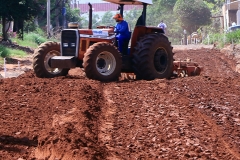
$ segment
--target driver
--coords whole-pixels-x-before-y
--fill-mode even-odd
[[[122,15],[120,14],[116,14],[116,15],[112,17],[114,18],[117,23],[115,26],[114,31],[116,34],[116,39],[118,43],[117,43],[119,51],[122,53],[123,53],[123,46],[124,42],[129,42],[131,35],[130,30],[129,32],[129,27],[128,23],[124,20],[123,19]]]

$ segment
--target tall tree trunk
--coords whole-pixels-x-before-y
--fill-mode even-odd
[[[7,41],[8,39],[8,37],[6,25],[6,17],[4,16],[2,16],[2,29],[3,37],[3,41]]]
[[[59,10],[57,9],[56,8],[55,13],[57,16],[55,18],[55,22],[56,26],[54,26],[58,29],[60,25],[59,22]],[[57,6],[59,2],[57,0],[55,3],[55,6]]]
[[[25,21],[21,20],[19,21],[18,22],[18,27],[19,29],[18,34],[18,38],[22,40],[23,40],[23,28],[24,22]]]
[[[23,40],[23,22],[24,24],[23,20],[14,20],[14,23],[13,32],[17,32],[17,36],[18,38]]]

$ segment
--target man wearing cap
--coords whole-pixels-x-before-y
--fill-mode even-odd
[[[129,27],[127,22],[123,20],[123,18],[121,14],[116,14],[117,15],[113,16],[113,19],[118,23],[115,26],[114,31],[116,34],[116,39],[118,43],[117,43],[119,51],[122,53],[124,52],[123,50],[124,46],[123,46],[125,41],[126,44],[126,42],[128,43],[130,39],[131,35],[130,30],[129,32]]]

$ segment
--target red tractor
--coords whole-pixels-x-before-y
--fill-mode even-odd
[[[50,78],[58,76],[65,76],[71,68],[79,67],[83,69],[88,78],[103,81],[110,81],[117,80],[122,72],[133,73],[135,74],[137,79],[152,80],[156,78],[170,78],[173,74],[173,70],[174,68],[172,46],[168,39],[164,34],[162,29],[157,27],[146,27],[146,13],[147,5],[152,4],[152,0],[104,0],[112,3],[119,4],[120,8],[120,14],[123,15],[123,11],[124,5],[143,5],[143,10],[138,22],[135,27],[131,35],[130,46],[128,40],[124,45],[124,53],[120,53],[115,44],[115,35],[112,27],[104,26],[100,26],[96,29],[91,29],[91,16],[89,16],[89,29],[80,29],[72,27],[73,28],[61,30],[61,43],[53,42],[46,42],[42,44],[35,50],[33,62],[33,68],[37,77],[46,78]],[[90,11],[92,11],[90,3]]]

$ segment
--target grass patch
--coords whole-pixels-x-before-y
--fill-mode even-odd
[[[24,35],[24,40],[21,40],[16,38],[12,38],[12,41],[17,43],[18,45],[32,48],[36,48],[42,43],[46,42],[48,40],[44,37],[39,35],[40,34],[33,33],[29,33]]]
[[[0,45],[0,64],[2,65],[4,62],[4,58],[8,58],[13,57],[18,58],[22,58],[28,55],[26,52],[20,50],[8,48],[4,46]]]
[[[30,41],[24,41],[26,40],[23,41],[19,39],[15,38],[14,38],[11,40],[21,46],[33,48],[37,48],[38,46],[38,44],[34,43],[36,42]]]
[[[0,46],[0,57],[4,57],[3,58],[11,56],[10,55],[10,50],[7,48],[1,45]]]
[[[0,57],[4,58],[7,57],[12,57],[21,58],[27,56],[27,53],[23,51],[15,49],[8,48],[4,46],[0,45]]]
[[[240,41],[240,30],[239,29],[237,30],[226,34],[226,41],[229,43],[239,43]]]
[[[28,54],[26,52],[19,50],[14,49],[10,49],[10,57],[22,58],[27,56]]]
[[[47,41],[49,41],[46,37],[45,33],[40,29],[36,29],[34,32],[26,33],[24,33],[24,40],[21,40],[17,38],[11,38],[12,42],[14,42],[21,46],[33,48],[37,48],[39,45]],[[52,40],[55,41],[57,40]]]

